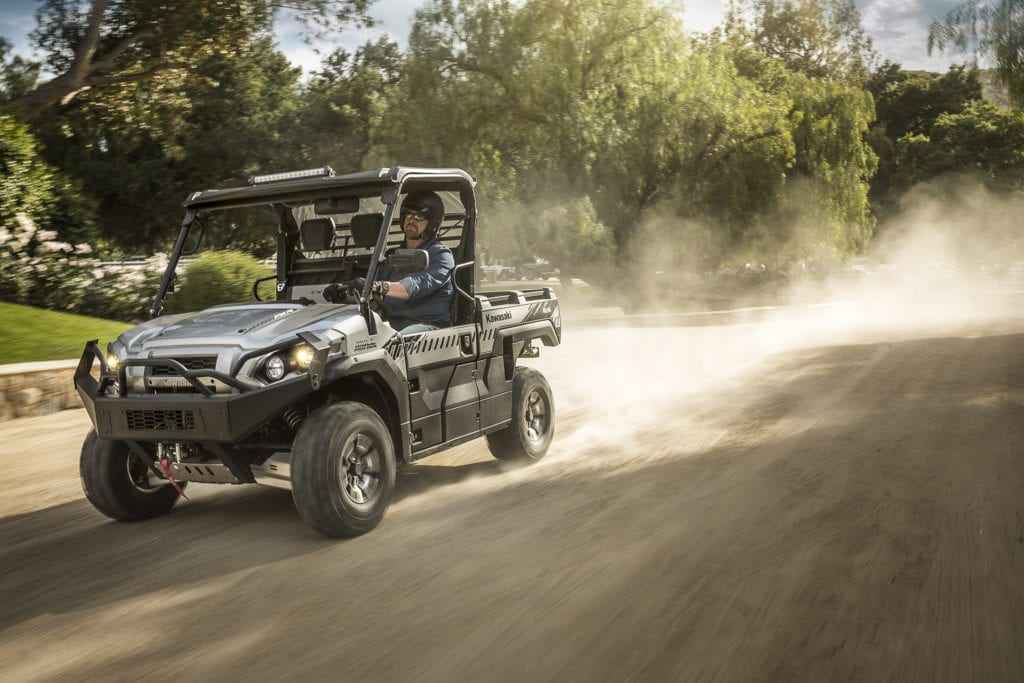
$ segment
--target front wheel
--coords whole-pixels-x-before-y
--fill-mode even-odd
[[[380,416],[366,405],[355,402],[339,402],[322,408],[309,417],[300,428],[293,446],[291,464],[292,492],[295,505],[305,522],[318,531],[330,537],[348,537],[360,535],[374,528],[381,520],[390,502],[396,480],[396,463],[391,435]]]
[[[137,521],[158,516],[168,512],[178,500],[180,494],[171,484],[154,482],[150,476],[148,467],[132,454],[125,442],[101,438],[93,429],[83,443],[80,461],[80,472],[83,489],[87,498],[94,507],[105,515],[118,521]],[[184,481],[180,486],[185,487]]]
[[[507,428],[487,435],[488,447],[493,456],[501,460],[528,463],[539,461],[546,453],[554,436],[554,403],[550,388],[542,374],[531,368],[520,367],[515,370],[512,391],[512,422]]]

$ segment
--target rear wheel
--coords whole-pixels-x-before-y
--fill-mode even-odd
[[[151,480],[149,468],[132,454],[126,442],[101,438],[94,430],[89,433],[83,445],[80,460],[80,472],[83,489],[89,502],[103,514],[118,521],[137,521],[162,515],[170,510],[179,498],[179,492],[169,483],[156,483]]]
[[[507,428],[487,435],[487,444],[492,455],[501,460],[525,463],[535,462],[544,457],[553,438],[554,432],[554,405],[550,387],[542,374],[531,368],[520,367],[515,370],[512,391],[512,422]]]
[[[355,402],[340,402],[321,408],[304,422],[295,440],[292,453],[291,470],[293,500],[304,521],[318,531],[330,537],[348,537],[360,535],[374,528],[383,517],[392,497],[396,475],[394,449],[390,433],[380,416],[366,405]]]

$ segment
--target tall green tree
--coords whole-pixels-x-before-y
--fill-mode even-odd
[[[786,175],[785,187],[778,195],[776,205],[755,224],[749,241],[760,245],[760,251],[782,257],[804,256],[845,258],[864,249],[874,225],[867,198],[869,180],[875,171],[878,160],[866,139],[875,114],[872,98],[862,87],[873,52],[860,24],[860,16],[851,0],[751,0],[731,3],[724,32],[740,73],[754,80],[766,92],[789,101],[788,126],[795,150]]]
[[[1024,0],[968,0],[947,13],[942,20],[934,20],[929,29],[928,48],[929,54],[936,50],[940,52],[955,51],[972,55],[975,60],[979,57],[989,57],[994,61],[998,77],[1007,87],[1010,98],[1018,107],[1024,104]]]
[[[487,199],[498,200],[515,196],[530,205],[542,201],[601,205],[593,174],[605,156],[621,149],[629,138],[630,113],[639,111],[647,95],[686,48],[677,23],[667,8],[645,0],[582,1],[532,0],[524,3],[478,0],[436,0],[419,11],[410,36],[409,55],[401,83],[387,94],[374,138],[380,149],[400,154],[414,163],[468,166],[478,170],[486,185],[499,189]],[[599,268],[601,264],[568,253],[558,265],[564,270]],[[533,249],[543,240],[531,232],[533,223],[518,227],[525,248]],[[607,239],[608,231],[580,229],[578,240]]]
[[[585,1],[535,0],[523,3],[466,0],[433,2],[420,12],[410,38],[410,50],[401,82],[382,101],[374,138],[380,156],[399,155],[419,164],[464,164],[480,172],[484,208],[517,202],[524,211],[492,211],[489,226],[515,234],[522,254],[548,257],[567,274],[601,278],[615,275],[606,265],[614,247],[622,254],[637,255],[643,250],[630,248],[651,213],[670,213],[679,218],[662,232],[668,235],[688,221],[727,218],[727,225],[748,222],[774,198],[791,150],[784,100],[764,95],[753,82],[740,76],[722,50],[695,49],[670,7],[646,0]],[[685,234],[669,241],[680,251],[687,249]]]

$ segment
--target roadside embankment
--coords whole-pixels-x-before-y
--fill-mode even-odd
[[[79,408],[82,404],[73,386],[73,374],[78,362],[77,360],[60,360],[0,365],[0,421],[21,417],[39,416],[57,412],[67,408]]]

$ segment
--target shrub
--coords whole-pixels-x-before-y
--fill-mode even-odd
[[[232,251],[209,251],[187,266],[176,293],[168,298],[166,309],[170,312],[183,312],[194,311],[216,305],[253,301],[252,290],[253,282],[259,278],[272,275],[273,271],[248,254]]]

